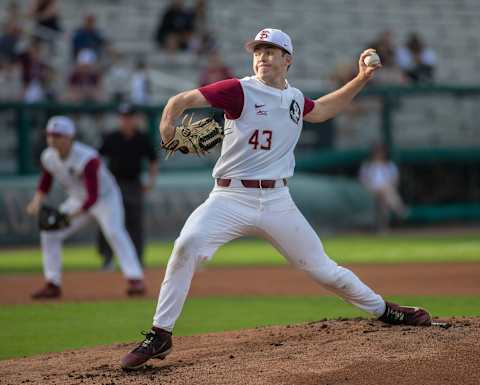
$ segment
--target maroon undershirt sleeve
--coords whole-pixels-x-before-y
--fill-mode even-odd
[[[98,169],[100,165],[100,160],[97,158],[93,158],[85,164],[84,175],[84,181],[87,193],[87,196],[82,206],[82,210],[86,211],[92,206],[96,203],[98,196]]]
[[[44,194],[48,194],[51,188],[53,180],[53,177],[46,169],[42,168],[42,173],[39,180],[37,188],[37,192],[38,190]]]
[[[234,120],[239,118],[242,112],[244,104],[244,96],[243,89],[238,79],[228,79],[220,81],[198,88],[198,89],[208,101],[212,107],[223,109],[225,113],[226,118]]]
[[[314,101],[310,99],[309,98],[304,96],[304,103],[303,116],[307,115],[314,107]]]
[[[229,79],[207,85],[198,89],[212,106],[213,107],[223,109],[227,118],[230,119],[238,119],[242,113],[244,102],[244,95],[242,87],[238,79]],[[304,116],[310,112],[314,107],[314,101],[304,96],[304,109],[303,114]]]

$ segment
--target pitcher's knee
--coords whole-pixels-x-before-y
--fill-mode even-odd
[[[185,236],[180,236],[175,242],[173,250],[168,263],[173,272],[187,267],[194,271],[200,264],[204,258],[199,251],[203,241],[200,236],[192,235]]]
[[[176,239],[173,251],[173,255],[190,256],[197,255],[202,248],[205,241],[203,236],[200,234],[189,234],[187,235],[182,235]]]
[[[336,265],[334,262],[330,264],[325,264],[314,267],[315,268],[305,269],[305,271],[309,274],[318,282],[325,286],[332,287],[336,287],[341,284],[342,274],[340,266]]]

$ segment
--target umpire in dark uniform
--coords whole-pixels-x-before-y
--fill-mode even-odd
[[[141,264],[143,265],[144,237],[143,211],[144,201],[144,193],[154,188],[156,176],[158,171],[158,157],[153,145],[148,136],[139,130],[139,117],[131,104],[124,103],[119,106],[119,130],[106,135],[99,150],[100,154],[106,159],[109,169],[116,178],[122,194],[125,213],[125,222],[126,228],[134,244]],[[113,268],[113,252],[100,231],[98,235],[98,250],[104,259],[103,270],[109,270]],[[142,184],[141,177],[142,167],[144,160],[148,160],[148,179],[146,184]]]

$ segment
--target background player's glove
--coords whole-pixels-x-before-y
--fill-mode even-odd
[[[176,127],[174,137],[166,143],[162,142],[161,146],[167,150],[167,158],[177,151],[179,151],[185,154],[192,154],[203,155],[207,153],[214,147],[223,140],[224,134],[224,129],[211,117],[192,122],[193,116],[188,119],[187,115],[182,119],[182,124]]]
[[[56,230],[62,229],[69,226],[70,222],[69,216],[63,213],[52,207],[46,205],[42,205],[40,209],[38,219],[38,223],[39,229],[47,231]]]

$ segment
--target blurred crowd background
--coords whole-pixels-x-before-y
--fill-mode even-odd
[[[355,76],[358,56],[367,47],[376,48],[384,67],[358,99],[340,116],[320,126],[306,124],[297,151],[297,171],[350,178],[362,182],[361,167],[366,164],[373,149],[383,146],[386,161],[397,167],[395,185],[404,201],[401,212],[415,206],[419,209],[409,218],[452,219],[460,220],[480,218],[480,129],[476,115],[480,105],[480,3],[476,0],[393,0],[388,2],[380,0],[278,0],[227,2],[220,0],[83,0],[0,0],[0,131],[0,175],[35,175],[38,171],[38,155],[45,145],[43,129],[48,116],[64,112],[76,121],[79,139],[96,147],[100,145],[102,136],[118,127],[117,105],[125,100],[136,105],[142,116],[140,124],[158,150],[158,120],[166,100],[175,93],[226,78],[251,75],[251,59],[242,46],[263,27],[280,28],[291,35],[295,49],[294,62],[289,74],[289,82],[313,99],[339,87]],[[162,172],[209,169],[219,153],[214,153],[202,160],[179,155],[174,162],[162,162]]]
[[[242,49],[244,41],[252,37],[261,26],[281,27],[292,35],[297,50],[291,78],[300,88],[314,91],[344,83],[355,74],[355,57],[366,47],[377,48],[385,68],[375,81],[381,84],[420,84],[442,82],[469,83],[479,69],[480,59],[476,56],[470,61],[460,59],[479,47],[479,30],[473,26],[477,17],[468,11],[468,2],[474,7],[475,1],[444,2],[439,7],[435,1],[406,4],[397,0],[387,5],[379,1],[300,1],[294,4],[282,0],[259,3],[247,0],[241,4],[227,4],[218,0],[129,1],[116,0],[84,1],[81,6],[73,0],[1,0],[1,18],[0,57],[1,99],[34,102],[46,100],[65,101],[102,101],[128,98],[137,103],[161,102],[173,92],[234,76],[248,75],[251,60]]]

